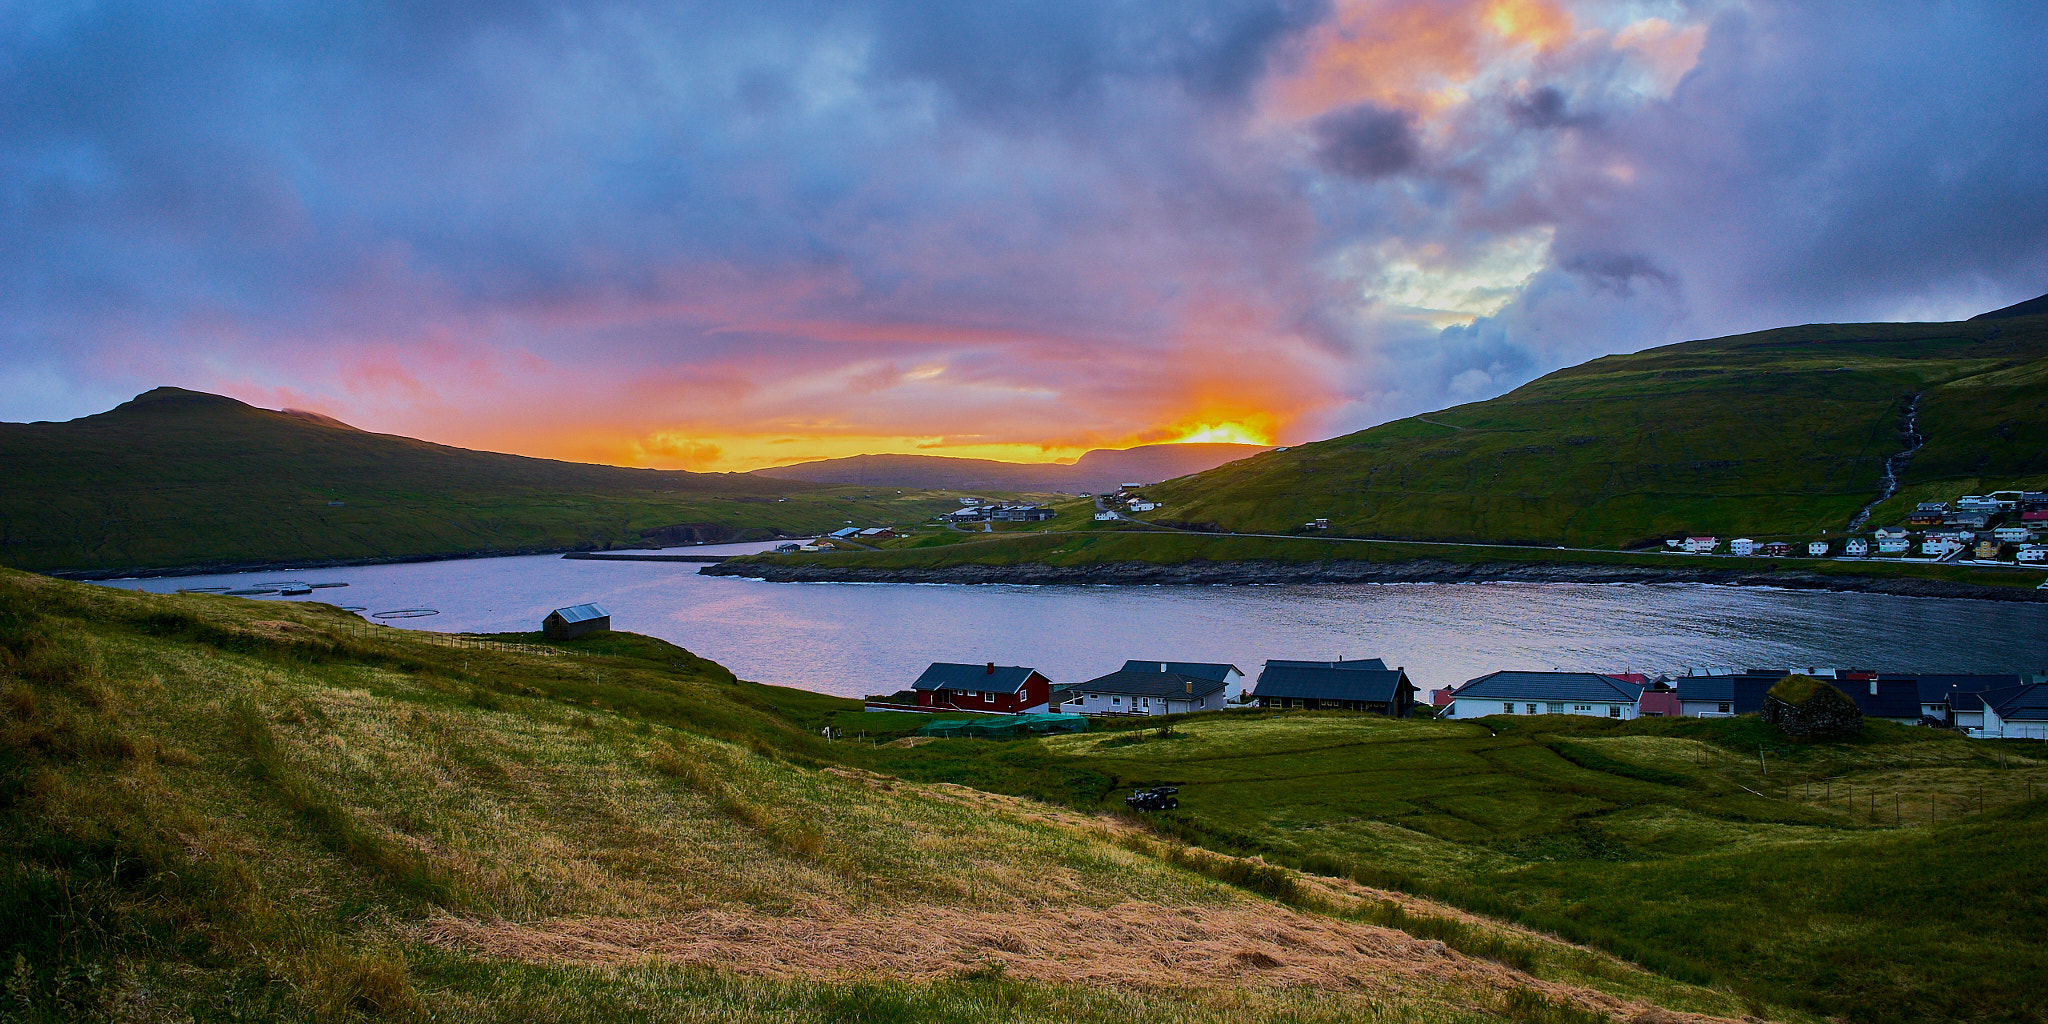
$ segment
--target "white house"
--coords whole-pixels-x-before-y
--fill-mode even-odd
[[[1158,507],[1156,502],[1148,501],[1136,501],[1131,503],[1130,507],[1132,511],[1139,512],[1150,512]]]
[[[1095,513],[1093,517],[1095,521],[1114,521],[1118,519],[1118,515],[1114,511],[1104,510]]]
[[[1890,539],[1898,539],[1902,540],[1908,538],[1908,531],[1902,527],[1882,527],[1873,532],[1875,536],[1879,541]]]
[[[1475,718],[1497,715],[1573,714],[1620,719],[1635,719],[1642,690],[1639,686],[1606,676],[1590,673],[1499,671],[1467,681],[1452,694],[1452,701],[1443,711],[1442,718]]]
[[[2048,562],[2048,545],[2029,544],[2021,546],[2018,550],[2016,557],[2018,562]]]
[[[1934,537],[1923,541],[1921,548],[1923,554],[1932,557],[1942,557],[1962,550],[1963,545],[1954,539],[1946,537]]]
[[[1849,539],[1845,545],[1845,554],[1851,557],[1864,557],[1868,555],[1870,548],[1869,543],[1866,539],[1858,537]]]
[[[1220,666],[1230,671],[1223,673],[1209,672],[1210,666],[1182,666],[1190,669],[1188,673],[1156,671],[1154,662],[1130,662],[1125,669],[1076,684],[1068,688],[1069,699],[1060,709],[1090,715],[1160,715],[1219,709],[1225,706],[1228,675],[1242,677],[1242,673],[1231,666]]]
[[[1877,542],[1878,552],[1882,554],[1902,554],[1907,552],[1910,546],[1909,540],[1903,537],[1894,538],[1880,537]]]
[[[2030,532],[2025,526],[2014,524],[1999,527],[1993,531],[1994,538],[2003,543],[2018,543],[2026,541],[2030,538]]]
[[[2034,683],[2011,689],[1982,693],[1983,723],[1977,736],[1987,738],[2031,739],[2048,740],[2048,683]]]
[[[1810,541],[1807,546],[1808,556],[1819,557],[1823,557],[1829,554],[1830,546],[1829,542],[1822,540]]]
[[[1689,553],[1710,553],[1718,546],[1718,539],[1711,536],[1696,536],[1685,538],[1684,550]]]
[[[1730,550],[1732,554],[1740,556],[1751,556],[1754,552],[1755,543],[1751,538],[1735,538],[1730,543]]]

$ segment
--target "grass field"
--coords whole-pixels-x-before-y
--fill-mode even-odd
[[[1596,360],[1552,373],[1501,397],[1274,452],[1148,489],[1163,520],[1216,524],[1234,532],[1281,532],[1324,517],[1336,532],[1367,537],[1623,547],[1689,534],[1775,538],[1839,536],[1856,510],[1875,498],[1884,459],[1902,449],[1902,412],[1919,395],[1918,426],[1927,441],[1904,475],[1904,490],[1877,510],[1871,526],[1901,521],[1913,502],[2001,488],[2048,488],[2048,316],[1943,324],[1814,325],[1669,346]]]
[[[863,526],[922,521],[958,504],[951,493],[889,491],[865,487],[825,487],[754,476],[623,469],[467,451],[254,408],[216,396],[160,388],[111,412],[64,423],[0,425],[0,564],[43,571],[95,571],[326,560],[360,560],[619,546],[814,534],[852,523]]]
[[[1801,1021],[1805,1014],[1667,977],[1412,894],[1387,893],[1189,844],[1126,818],[1083,809],[1094,790],[1035,801],[994,792],[1021,775],[1086,782],[1095,755],[1041,743],[892,747],[822,739],[817,729],[857,706],[841,699],[747,683],[675,646],[619,633],[549,645],[529,636],[455,637],[378,627],[327,606],[118,591],[0,570],[0,906],[1,1011],[11,1020],[1100,1021],[1517,1021],[1539,1024],[1661,1019],[1659,1006],[1728,1018],[1752,1009]],[[957,764],[1007,764],[978,789],[935,778]]]
[[[1337,713],[1235,712],[1177,720],[1163,738],[1149,726],[1015,743],[952,739],[878,752],[881,770],[1063,800],[1080,809],[1114,807],[1131,787],[1178,785],[1182,808],[1157,816],[1156,828],[1209,848],[1438,899],[1617,953],[1675,979],[1728,988],[1756,1001],[1857,1021],[2042,1020],[2048,1009],[2031,980],[2048,974],[2048,897],[2037,880],[2048,855],[2048,753],[2037,744],[1989,745],[1950,734],[1873,723],[1861,742],[1795,743],[1753,719],[1615,722],[1560,716],[1410,723]]]

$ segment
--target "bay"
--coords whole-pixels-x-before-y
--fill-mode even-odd
[[[558,555],[111,581],[107,585],[164,593],[201,586],[240,589],[286,581],[347,583],[303,597],[257,596],[254,600],[317,600],[376,613],[431,608],[433,615],[375,620],[396,628],[459,632],[531,631],[555,607],[594,601],[610,611],[614,628],[661,637],[726,665],[744,679],[854,697],[903,689],[932,661],[1029,665],[1063,683],[1118,670],[1126,659],[1233,663],[1254,679],[1266,658],[1380,657],[1404,668],[1425,692],[1500,669],[1634,671],[1675,675],[1710,668],[1873,668],[1883,672],[1995,672],[2048,669],[2048,605],[1696,585],[1450,584],[1145,587],[886,584],[788,584],[696,575],[696,564],[561,559]],[[736,555],[765,549],[756,544],[692,547],[687,553]]]

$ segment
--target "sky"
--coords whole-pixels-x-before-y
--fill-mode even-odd
[[[1552,370],[1604,354],[1796,323],[1958,319],[2048,291],[2048,23],[2026,3],[1389,0],[555,2],[551,0],[253,0],[245,3],[0,0],[0,420],[73,419],[168,384],[461,446],[611,464],[722,471],[878,451],[1048,461],[1098,448],[1173,441],[1299,443],[1502,393]]]

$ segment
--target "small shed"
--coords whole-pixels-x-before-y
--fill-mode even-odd
[[[542,635],[548,639],[569,639],[593,632],[610,630],[610,614],[595,603],[589,603],[555,609],[544,618],[542,625]]]

